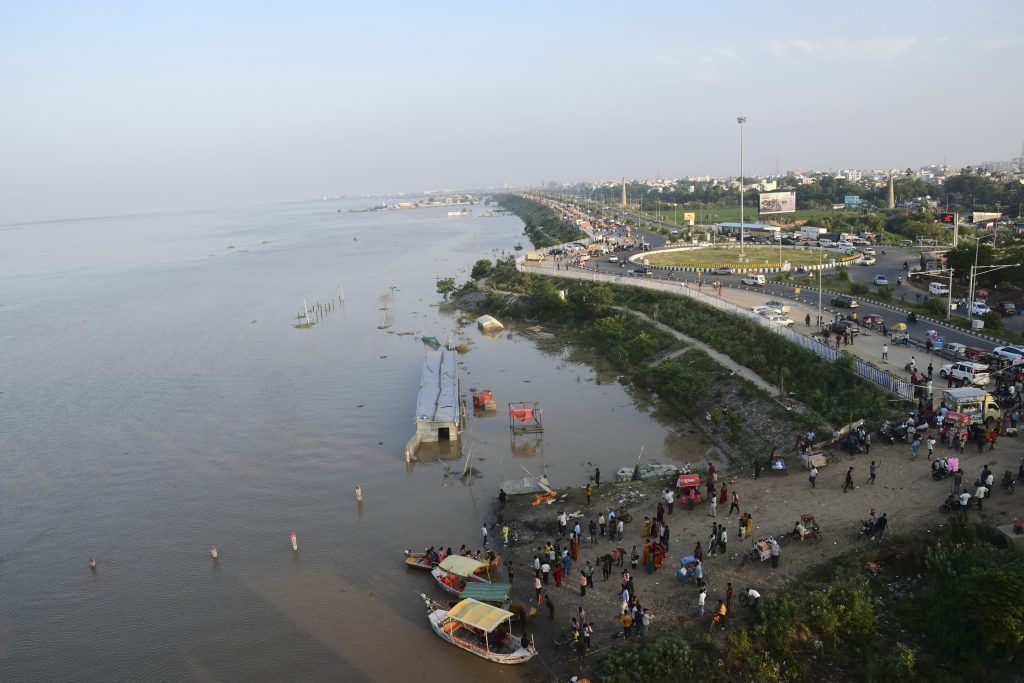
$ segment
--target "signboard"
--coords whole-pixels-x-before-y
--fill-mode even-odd
[[[684,212],[683,216],[683,220],[691,224],[695,221],[696,217],[696,212]]]
[[[774,192],[772,193],[763,193],[759,195],[759,212],[762,214],[796,212],[796,192]]]
[[[940,213],[939,222],[945,224],[954,225],[956,222],[956,213]]]

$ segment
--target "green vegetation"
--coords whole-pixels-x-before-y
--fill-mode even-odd
[[[455,278],[440,278],[436,284],[436,289],[437,293],[442,294],[446,301],[450,294],[456,290]]]
[[[998,551],[989,539],[990,529],[968,525],[964,516],[950,516],[951,524],[924,538],[903,538],[900,542],[856,549],[795,581],[796,590],[763,598],[760,611],[748,620],[737,619],[738,601],[734,600],[731,624],[724,637],[701,634],[692,645],[674,635],[611,651],[601,663],[602,680],[638,683],[698,679],[711,682],[756,681],[798,683],[825,680],[953,682],[967,680],[1012,680],[1015,663],[1024,652],[1024,605],[1017,596],[1024,577],[1024,555]]]
[[[543,205],[518,195],[508,194],[500,194],[494,198],[502,207],[516,214],[525,224],[525,233],[536,247],[547,247],[581,238],[585,236],[576,226],[570,223],[563,222],[554,211]]]
[[[470,276],[474,280],[479,280],[490,275],[494,268],[492,262],[488,259],[480,259],[473,265]]]
[[[743,249],[747,260],[742,265],[739,260],[740,250],[738,246],[732,247],[708,247],[683,251],[663,252],[653,252],[644,257],[653,265],[697,267],[715,267],[719,265],[741,267],[756,267],[771,264],[777,268],[780,257],[780,247],[762,246],[747,246]],[[815,251],[785,247],[781,250],[784,259],[795,266],[818,265],[820,255]]]

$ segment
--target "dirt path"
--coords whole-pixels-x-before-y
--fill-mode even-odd
[[[813,514],[823,531],[822,541],[786,544],[778,569],[773,569],[769,562],[741,565],[742,555],[750,545],[737,539],[738,514],[727,515],[728,505],[720,506],[717,518],[710,517],[707,506],[689,512],[677,504],[674,514],[665,517],[672,533],[668,556],[662,570],[649,576],[641,567],[633,574],[637,597],[653,613],[652,634],[679,633],[692,640],[706,632],[711,622],[697,618],[697,589],[691,584],[681,585],[674,574],[680,557],[691,554],[698,539],[705,548],[708,613],[722,597],[729,581],[737,593],[752,584],[768,599],[783,588],[793,588],[801,573],[854,547],[872,544],[858,535],[858,521],[873,507],[890,520],[885,543],[898,543],[900,535],[927,534],[950,519],[937,510],[950,490],[952,479],[933,481],[925,451],[914,461],[906,444],[873,446],[870,455],[846,456],[822,469],[813,490],[797,457],[789,456],[787,474],[763,475],[755,480],[750,472],[728,472],[720,479],[740,495],[740,510],[753,516],[756,537],[789,531],[802,513]],[[643,546],[639,533],[644,515],[653,516],[662,484],[648,481],[599,487],[589,508],[581,488],[560,491],[566,496],[553,505],[531,506],[531,496],[513,497],[503,515],[527,526],[517,547],[505,552],[515,566],[514,598],[528,602],[533,601],[532,560],[537,546],[549,540],[558,542],[555,519],[560,509],[579,514],[584,535],[579,562],[574,565],[569,581],[556,588],[553,582],[545,587],[556,606],[554,621],[549,621],[545,605],[529,625],[545,663],[558,673],[576,673],[576,661],[552,648],[552,640],[582,605],[595,626],[594,649],[621,645],[618,607],[621,568],[615,566],[611,579],[604,582],[599,566],[595,573],[595,587],[581,598],[578,587],[579,567],[616,547]],[[587,538],[587,523],[603,510],[618,506],[614,498],[626,490],[643,491],[647,499],[629,509],[633,516],[621,543],[599,537],[596,545]],[[992,452],[971,448],[961,457],[965,486],[974,482],[985,463],[989,463],[998,483],[1005,468],[1015,471],[1023,453],[1020,441],[1004,437]],[[985,502],[983,514],[972,509],[969,516],[995,525],[1009,523],[1022,514],[1022,491],[1008,497],[998,488]],[[707,543],[713,521],[726,525],[730,535],[726,556],[708,557]],[[841,492],[846,469],[852,465],[856,488]],[[870,460],[879,464],[876,484],[867,483]],[[599,656],[590,656],[583,670],[590,674]],[[734,595],[733,617],[745,618]],[[940,445],[937,454],[952,453]]]

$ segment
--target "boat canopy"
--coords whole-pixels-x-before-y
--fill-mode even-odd
[[[483,602],[492,603],[504,603],[508,598],[510,593],[511,585],[507,583],[468,583],[463,590],[461,594],[462,598],[472,599]]]
[[[514,616],[511,612],[471,599],[463,599],[448,611],[449,617],[469,626],[480,629],[488,633],[492,632],[503,622],[510,619]]]
[[[459,555],[449,555],[443,559],[439,565],[442,569],[459,576],[467,577],[486,567],[485,563],[476,560],[472,558]]]

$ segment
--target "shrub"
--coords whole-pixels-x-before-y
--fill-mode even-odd
[[[894,292],[894,288],[890,285],[882,285],[878,287],[878,297],[886,301],[891,299]]]
[[[944,315],[947,308],[947,299],[940,297],[930,297],[925,304],[926,311],[934,315]]]
[[[490,275],[494,268],[492,262],[488,259],[480,259],[473,265],[470,276],[474,280],[478,280]]]
[[[870,290],[866,284],[859,282],[852,282],[850,286],[850,293],[857,295],[861,295],[865,294]]]
[[[645,642],[638,647],[613,649],[602,662],[603,674],[601,680],[607,683],[654,683],[664,681],[679,681],[687,679],[693,671],[693,665],[688,644],[680,638],[668,637]]]

